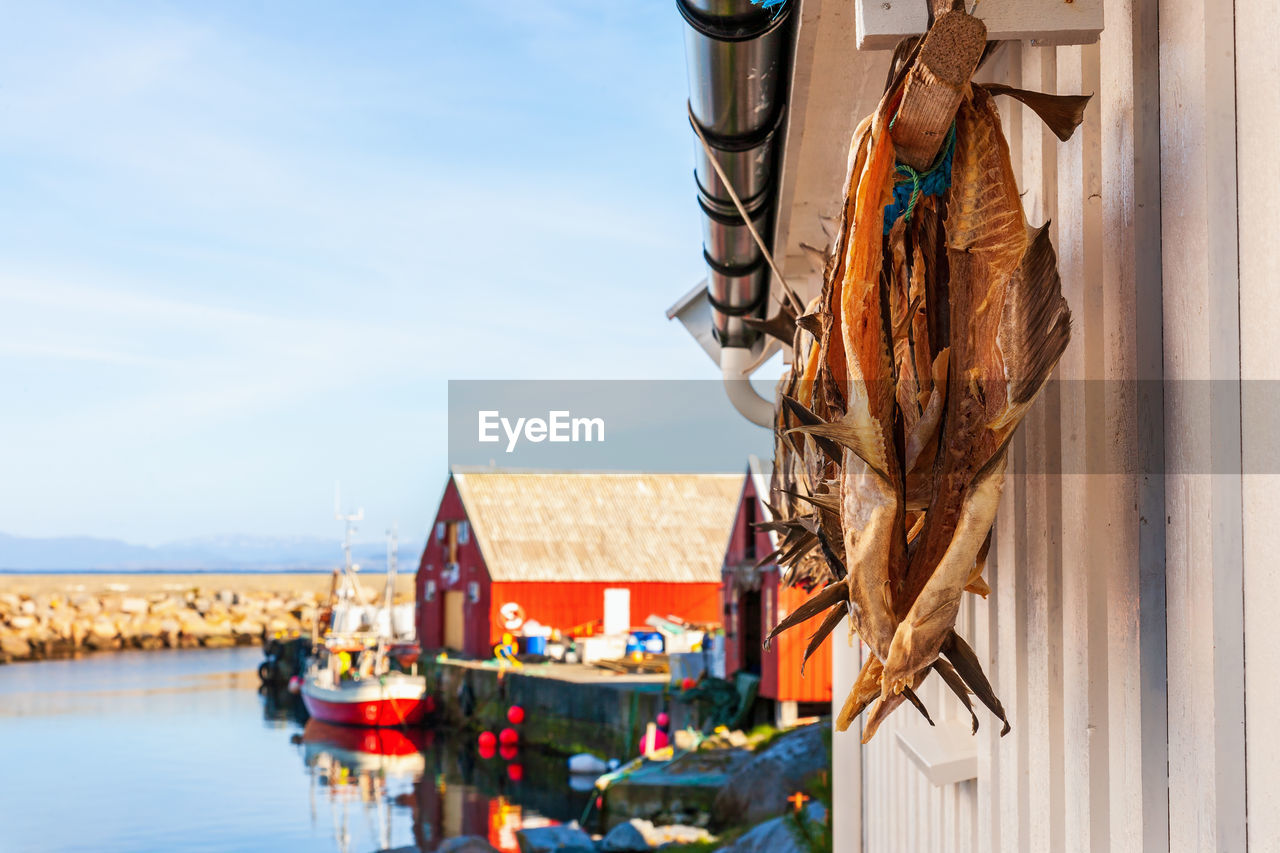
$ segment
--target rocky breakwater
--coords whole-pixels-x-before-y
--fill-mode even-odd
[[[239,592],[229,589],[214,590],[197,587],[157,591],[132,591],[116,586],[98,591],[82,590],[28,593],[0,592],[0,663],[70,657],[87,652],[132,649],[219,647],[256,644],[268,636],[289,635],[308,629],[319,611],[318,595],[313,591],[282,593],[261,591]]]

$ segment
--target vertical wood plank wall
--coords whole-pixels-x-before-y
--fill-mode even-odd
[[[1280,22],[1273,3],[1256,0],[1235,0],[1235,48],[1238,69],[1270,69],[1270,73],[1237,73],[1237,153],[1239,174],[1239,236],[1241,327],[1243,478],[1244,527],[1243,531],[1246,682],[1248,828],[1251,851],[1280,851],[1280,810],[1274,803],[1280,788],[1280,739],[1271,723],[1280,704],[1280,645],[1276,637],[1276,602],[1280,600],[1280,571],[1275,570],[1280,548],[1280,470],[1277,431],[1280,420],[1280,350],[1275,339],[1280,325],[1279,281],[1280,261],[1280,213],[1275,196],[1280,184],[1280,161],[1276,153],[1280,131],[1280,88],[1275,84],[1274,71],[1280,67]]]
[[[1074,139],[1061,144],[1029,109],[1007,98],[998,99],[1028,219],[1035,226],[1048,219],[1073,320],[1073,340],[1057,371],[1060,379],[1036,405],[1015,441],[989,568],[990,599],[969,598],[958,624],[986,666],[1014,726],[1006,739],[982,708],[976,780],[932,787],[899,747],[897,732],[917,721],[900,711],[859,751],[854,731],[835,737],[837,796],[860,800],[859,823],[837,824],[837,853],[921,851],[1280,851],[1280,810],[1267,801],[1280,794],[1280,738],[1258,729],[1246,758],[1246,668],[1250,718],[1266,721],[1280,702],[1275,606],[1280,600],[1279,452],[1280,396],[1258,380],[1280,380],[1280,259],[1277,150],[1280,118],[1280,24],[1270,4],[1249,0],[1106,0],[1106,30],[1098,44],[1081,46],[1006,45],[985,78],[1042,91],[1096,94]],[[933,677],[921,695],[936,718],[968,720],[967,714]],[[837,666],[856,666],[857,649],[836,652]],[[849,679],[836,675],[836,711]]]

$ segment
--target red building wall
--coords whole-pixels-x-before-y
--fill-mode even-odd
[[[454,481],[449,480],[420,561],[417,578],[418,637],[424,649],[436,649],[444,647],[444,591],[453,590],[467,591],[470,582],[478,583],[479,601],[464,600],[465,654],[487,658],[503,634],[497,612],[505,602],[518,602],[529,619],[564,630],[603,618],[603,601],[605,588],[628,588],[631,592],[631,613],[634,626],[641,626],[649,615],[674,615],[689,622],[721,623],[721,583],[617,582],[492,582],[473,530],[465,543],[457,544],[456,554],[459,570],[456,581],[446,582],[443,570],[447,557],[447,543],[436,538],[437,523],[468,520]],[[435,582],[435,596],[428,602],[426,592],[429,580]]]
[[[725,559],[724,580],[726,641],[726,671],[730,674],[743,667],[744,660],[754,652],[746,647],[756,635],[763,639],[781,619],[796,609],[809,595],[801,590],[781,585],[777,566],[765,566],[761,580],[758,630],[752,633],[743,623],[748,609],[745,605],[746,591],[734,589],[732,567],[754,563],[774,549],[768,533],[751,527],[753,510],[748,507],[757,501],[754,478],[748,477],[736,515]],[[767,650],[760,650],[761,678],[760,695],[777,701],[826,702],[831,700],[831,642],[845,642],[845,627],[838,628],[808,660],[803,678],[800,673],[800,664],[810,636],[822,620],[815,618],[778,636]]]
[[[464,653],[478,657],[489,657],[492,648],[490,622],[491,581],[474,535],[457,545],[456,556],[459,567],[458,577],[450,582],[444,578],[444,568],[447,558],[447,544],[436,536],[437,525],[442,522],[454,522],[468,520],[455,484],[451,478],[442,498],[435,521],[430,529],[417,574],[417,616],[419,641],[424,649],[444,648],[444,593],[448,590],[467,592],[470,582],[478,584],[479,601],[472,602],[469,597],[464,597]],[[435,581],[435,595],[428,602],[426,592],[429,581]]]
[[[665,616],[674,615],[686,621],[720,623],[721,588],[719,583],[632,583],[576,582],[545,583],[541,582],[496,582],[492,585],[491,624],[497,625],[498,610],[507,602],[517,602],[523,609],[527,618],[564,630],[603,618],[604,589],[625,588],[630,590],[631,619],[634,626],[642,626],[649,615]]]

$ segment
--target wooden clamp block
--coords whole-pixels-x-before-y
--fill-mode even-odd
[[[985,48],[987,31],[982,21],[962,11],[946,11],[938,17],[928,32],[919,54],[904,83],[904,94],[891,132],[898,160],[920,171],[928,169],[933,163],[947,135],[957,109]]]
[[[1103,27],[1103,0],[981,0],[975,4],[970,0],[975,15],[985,22],[990,40],[1031,40],[1040,45],[1082,44],[1096,42]],[[892,50],[902,38],[924,32],[927,27],[930,9],[939,15],[949,3],[943,0],[854,0],[858,49]]]

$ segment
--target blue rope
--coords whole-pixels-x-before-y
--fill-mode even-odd
[[[779,12],[783,6],[785,6],[788,0],[751,0],[752,3],[766,10],[778,8]]]
[[[885,207],[883,233],[887,236],[899,218],[910,219],[921,195],[940,196],[949,188],[951,179],[951,168],[955,145],[955,125],[953,121],[943,147],[934,163],[928,170],[918,171],[905,163],[898,163],[895,168],[895,179],[892,202]]]

